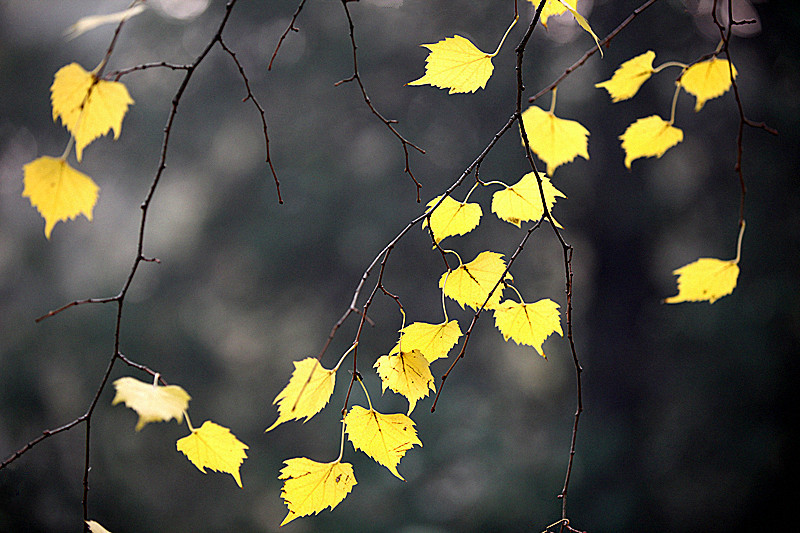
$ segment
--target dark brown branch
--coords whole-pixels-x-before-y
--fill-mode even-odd
[[[281,36],[269,62],[267,71],[271,70],[273,63],[284,40],[286,38],[290,31],[298,32],[300,29],[295,27],[294,24],[299,15],[303,8],[306,0],[301,0],[294,14],[293,15],[289,25],[286,29]]]

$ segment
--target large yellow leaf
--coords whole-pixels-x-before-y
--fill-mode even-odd
[[[409,403],[408,415],[412,412],[418,400],[428,395],[429,391],[435,391],[434,379],[430,371],[430,362],[417,350],[391,355],[385,355],[379,358],[374,365],[382,381],[382,390],[385,391],[387,387],[393,391],[406,397]]]
[[[430,226],[437,244],[448,236],[461,235],[468,233],[478,225],[483,211],[478,203],[459,202],[448,196],[442,202],[430,215]],[[442,196],[437,196],[426,205],[428,209],[435,205]],[[428,226],[428,218],[423,221],[423,228]]]
[[[390,356],[401,351],[406,352],[417,350],[430,362],[447,357],[449,350],[455,345],[462,334],[459,323],[455,320],[439,324],[432,324],[420,322],[413,323],[400,330],[401,335],[400,340],[390,352]]]
[[[115,140],[120,136],[122,121],[130,104],[134,103],[124,85],[120,82],[100,80],[76,63],[72,63],[63,67],[56,73],[51,89],[52,116],[54,121],[60,117],[62,122],[75,138],[77,159],[81,162],[83,149],[94,140],[113,129]]]
[[[626,151],[625,165],[629,170],[634,159],[645,157],[660,157],[669,149],[683,140],[683,132],[658,116],[652,115],[638,120],[629,126],[619,138],[622,142],[622,148]]]
[[[436,43],[422,45],[431,51],[426,59],[426,72],[424,76],[418,79],[407,83],[407,85],[421,85],[428,84],[441,88],[449,89],[449,94],[458,93],[470,93],[484,87],[493,71],[492,56],[480,50],[467,39],[458,35],[454,35]]]
[[[188,407],[188,403],[191,397],[184,389],[176,385],[160,386],[156,383],[149,383],[140,381],[132,377],[123,377],[116,380],[113,384],[116,390],[116,394],[113,400],[112,406],[124,401],[125,406],[136,411],[139,417],[135,430],[139,432],[147,423],[154,422],[168,421],[173,418],[179,423],[183,420],[183,413]]]
[[[351,464],[338,461],[330,463],[319,463],[303,457],[289,459],[284,462],[286,466],[281,470],[279,479],[285,480],[282,488],[281,495],[287,505],[289,512],[280,525],[284,525],[299,517],[318,513],[327,507],[334,508],[342,501],[357,483],[353,471]]]
[[[652,64],[656,54],[652,51],[648,51],[623,63],[615,71],[611,79],[595,84],[595,88],[602,88],[606,89],[613,102],[617,102],[631,98],[635,95],[643,84],[650,78],[654,71]]]
[[[265,431],[268,432],[284,422],[305,417],[307,421],[321,410],[328,402],[333,392],[335,381],[335,371],[323,368],[316,358],[309,357],[303,360],[294,362],[295,368],[287,386],[279,392],[272,404],[278,404],[279,418]]]
[[[715,58],[694,64],[684,72],[679,82],[685,90],[697,97],[695,111],[699,111],[706,101],[720,96],[729,90],[732,85],[732,77],[737,77],[737,71],[727,60]]]
[[[369,410],[359,406],[353,406],[348,412],[344,420],[349,438],[355,448],[361,450],[380,464],[386,467],[399,479],[404,480],[397,470],[397,466],[405,453],[415,445],[422,446],[414,427],[414,423],[408,416],[401,414],[382,414],[370,408]]]
[[[462,308],[466,305],[476,310],[486,301],[492,290],[501,278],[506,267],[502,254],[488,251],[483,251],[472,262],[464,264],[449,273],[444,273],[440,279],[439,286],[446,296],[458,302]],[[492,310],[499,302],[504,288],[501,282],[491,295],[485,307]],[[511,279],[511,275],[507,274],[505,279]]]
[[[183,453],[201,472],[206,473],[205,468],[209,468],[213,470],[231,474],[240,488],[242,487],[239,469],[244,460],[247,456],[245,451],[249,447],[237,439],[227,428],[210,421],[205,421],[199,429],[193,429],[191,434],[178,440],[176,444],[177,450]]]
[[[720,298],[732,293],[737,283],[739,268],[735,260],[726,261],[714,258],[701,258],[696,261],[675,270],[673,274],[678,276],[678,294],[665,299],[664,303],[674,303],[700,301],[707,301],[713,303]]]
[[[90,177],[74,169],[63,159],[44,156],[24,165],[24,187],[22,196],[30,199],[31,203],[45,220],[45,236],[49,239],[53,228],[57,222],[72,219],[83,213],[90,222],[93,217],[93,208],[97,200],[99,188]]]
[[[589,160],[588,147],[588,141],[589,131],[577,121],[558,118],[553,114],[536,106],[532,106],[522,113],[522,118],[531,149],[547,166],[547,173],[551,175],[559,165],[573,161],[578,155]]]
[[[547,358],[541,348],[545,339],[553,333],[563,334],[560,323],[559,305],[548,298],[532,303],[518,303],[511,300],[505,300],[494,310],[495,324],[506,340],[510,338],[519,344],[532,345],[542,357]]]
[[[492,198],[492,211],[501,219],[520,227],[522,222],[532,220],[538,220],[545,214],[536,175],[532,172],[525,175],[515,184],[495,192]],[[552,215],[552,209],[558,197],[566,197],[563,193],[554,187],[551,182],[544,174],[540,173],[539,176],[542,181],[542,186],[548,209]],[[561,227],[559,223],[553,219],[556,226]]]

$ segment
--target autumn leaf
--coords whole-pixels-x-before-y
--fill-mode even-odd
[[[547,173],[551,175],[559,165],[573,161],[578,155],[589,160],[588,147],[588,141],[589,131],[578,122],[557,117],[552,113],[544,110],[537,106],[532,106],[522,113],[522,119],[531,149],[547,166]]]
[[[536,174],[532,172],[525,175],[516,183],[494,193],[492,200],[492,211],[501,219],[519,227],[523,221],[538,220],[544,215],[544,210]],[[539,176],[542,181],[542,186],[548,209],[552,217],[552,209],[556,202],[557,197],[566,197],[563,193],[554,187],[551,182],[544,174],[540,173]],[[558,222],[552,219],[557,227],[562,227]]]
[[[346,430],[355,449],[361,450],[380,464],[386,467],[399,479],[404,480],[397,470],[397,466],[407,451],[415,445],[422,446],[414,427],[414,423],[408,416],[401,414],[382,414],[371,408],[367,409],[360,406],[353,406],[348,412],[344,419]]]
[[[199,429],[193,429],[191,434],[178,440],[176,444],[177,450],[183,453],[201,472],[206,473],[205,468],[209,468],[213,470],[231,474],[241,489],[242,485],[239,468],[247,456],[245,452],[249,447],[237,439],[227,428],[210,421],[205,421]]]
[[[124,85],[120,82],[100,80],[76,63],[72,63],[57,70],[51,89],[52,114],[54,122],[60,117],[62,122],[75,138],[77,160],[81,162],[83,149],[94,140],[113,129],[115,140],[120,136],[122,121],[130,104],[134,103]]]
[[[595,88],[605,88],[614,103],[624,100],[632,98],[638,91],[643,84],[650,78],[654,71],[652,64],[656,54],[652,51],[648,51],[621,64],[614,73],[611,79],[595,84]]]
[[[294,362],[295,368],[288,384],[276,397],[272,404],[278,404],[279,417],[266,431],[270,431],[284,422],[305,417],[307,421],[321,410],[328,402],[333,392],[335,381],[335,371],[323,368],[316,358],[310,357],[303,360]]]
[[[436,243],[440,242],[448,236],[461,235],[468,233],[478,225],[482,214],[481,206],[476,203],[459,202],[447,196],[430,215],[430,227]],[[427,203],[427,209],[433,208],[442,196],[438,196]],[[423,228],[428,226],[428,218],[423,221]]]
[[[88,525],[90,533],[112,533],[100,524],[95,521],[91,520],[86,522],[87,527]]]
[[[652,115],[638,120],[629,126],[619,138],[622,142],[622,148],[626,151],[625,166],[630,170],[632,161],[638,158],[654,156],[660,158],[668,149],[683,141],[683,132],[658,116]]]
[[[506,341],[510,338],[519,344],[529,345],[534,347],[539,354],[546,358],[542,348],[544,340],[553,333],[563,334],[560,323],[559,305],[548,298],[532,303],[518,303],[511,300],[505,300],[494,309],[495,325],[503,335]]]
[[[577,0],[558,0],[573,16],[579,25],[592,36],[596,43],[602,57],[603,51],[597,36],[593,31],[588,22],[581,14],[577,12],[576,6]]]
[[[139,432],[147,423],[168,421],[174,418],[179,424],[183,419],[183,413],[188,407],[188,403],[191,398],[184,389],[176,385],[161,386],[156,383],[149,383],[140,381],[132,377],[122,377],[113,382],[116,392],[112,405],[124,402],[125,406],[136,411],[139,417],[135,430]]]
[[[393,391],[406,397],[409,403],[408,416],[412,412],[418,400],[428,395],[429,391],[435,391],[434,380],[429,368],[430,364],[426,358],[417,350],[413,350],[390,355],[385,355],[379,358],[374,365],[382,381],[382,389],[384,393],[387,387]]]
[[[95,15],[83,17],[65,31],[65,35],[67,39],[73,39],[86,32],[106,24],[115,24],[137,15],[146,9],[146,4],[140,2],[139,4],[121,11],[103,15]]]
[[[447,357],[449,350],[456,344],[462,333],[457,321],[453,320],[439,324],[432,324],[420,322],[413,323],[400,330],[401,336],[399,341],[391,351],[389,355],[401,352],[407,352],[418,350],[430,362]]]
[[[24,187],[22,196],[30,199],[31,203],[45,220],[45,235],[49,240],[53,227],[60,221],[67,221],[83,214],[90,222],[93,217],[93,209],[97,200],[99,188],[90,177],[74,169],[63,159],[44,156],[24,165]]]
[[[278,479],[285,480],[282,488],[281,495],[287,505],[289,512],[280,525],[284,525],[299,517],[318,513],[327,507],[334,508],[342,501],[357,483],[353,471],[351,464],[337,461],[330,463],[319,463],[304,457],[288,459],[284,462],[285,466],[281,471]]]
[[[736,286],[739,273],[739,268],[736,260],[722,260],[714,258],[701,258],[696,261],[675,270],[673,274],[678,276],[678,294],[665,299],[664,303],[673,303],[703,301],[708,301],[713,304],[717,300],[733,292]]]
[[[462,308],[466,305],[476,310],[486,302],[486,309],[492,309],[498,304],[502,295],[503,286],[502,282],[491,294],[491,297],[486,301],[492,290],[501,278],[506,268],[501,254],[484,250],[472,262],[463,264],[451,272],[443,274],[440,279],[439,286],[446,296],[458,302]],[[504,279],[511,279],[511,275],[507,274]]]
[[[695,112],[700,111],[706,101],[720,96],[729,90],[732,85],[732,78],[737,77],[737,71],[727,60],[715,58],[692,65],[683,73],[679,83],[685,90],[696,97]]]
[[[426,72],[424,76],[418,79],[407,83],[407,85],[423,85],[427,84],[449,90],[449,94],[458,93],[471,93],[485,86],[493,71],[492,56],[480,50],[467,39],[459,35],[454,35],[436,43],[420,45],[429,49],[430,53],[426,59]]]
[[[546,29],[548,19],[552,16],[557,16],[567,12],[567,8],[559,0],[547,0],[540,14],[540,22]],[[534,8],[538,8],[540,0],[527,0],[533,4]]]

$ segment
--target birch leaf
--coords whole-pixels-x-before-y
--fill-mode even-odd
[[[399,479],[404,480],[397,470],[397,466],[407,451],[416,445],[422,446],[414,427],[414,422],[407,416],[403,414],[382,414],[370,408],[369,410],[359,406],[353,406],[348,412],[344,420],[349,439],[355,448],[361,450],[377,462],[387,468]]]
[[[672,303],[706,301],[713,304],[717,300],[732,293],[737,283],[739,272],[739,267],[735,260],[722,260],[714,258],[701,258],[696,261],[675,270],[673,274],[678,276],[678,294],[665,299],[664,303]]]
[[[731,75],[735,79],[737,72],[728,60],[716,58],[694,64],[686,70],[679,81],[680,85],[688,92],[696,97],[695,112],[700,111],[706,101],[720,96],[729,90],[732,85]]]
[[[563,334],[560,323],[559,305],[548,298],[532,303],[518,303],[511,300],[505,300],[494,310],[495,324],[503,335],[506,341],[510,338],[520,344],[533,346],[542,357],[547,358],[541,348],[545,339],[553,333]]]
[[[462,308],[466,305],[476,310],[487,300],[493,288],[501,278],[506,267],[501,254],[484,250],[472,262],[464,264],[449,273],[444,273],[440,279],[439,286],[446,296],[458,302]],[[503,285],[501,282],[492,293],[485,307],[490,310],[498,304],[502,295]],[[511,275],[507,274],[504,279],[511,279]]]
[[[122,377],[113,382],[116,392],[112,405],[124,402],[125,406],[136,411],[139,417],[135,430],[139,432],[147,423],[168,421],[174,418],[179,424],[183,419],[183,413],[188,407],[188,403],[191,398],[184,389],[176,385],[161,386],[155,383],[142,382],[132,377]]]
[[[544,214],[544,209],[538,184],[535,174],[531,172],[522,177],[518,182],[494,193],[492,200],[492,211],[501,219],[521,228],[521,222],[532,220],[539,220]],[[566,197],[563,193],[553,186],[551,182],[543,173],[538,174],[542,181],[542,186],[548,209],[552,215],[552,209],[556,202],[557,197]],[[560,228],[563,226],[553,219],[556,226]]]
[[[540,22],[546,29],[548,20],[552,16],[557,16],[567,12],[567,8],[559,0],[547,0],[540,14]],[[538,8],[540,0],[527,0],[534,5],[534,9]]]
[[[655,156],[659,158],[670,148],[683,141],[683,133],[680,129],[673,127],[671,123],[664,120],[656,115],[638,119],[638,120],[629,126],[619,138],[622,142],[622,148],[626,151],[625,166],[630,170],[632,161],[638,158]]]
[[[652,51],[648,51],[621,64],[619,68],[615,71],[611,79],[595,84],[595,88],[604,88],[608,93],[614,103],[629,99],[633,97],[644,83],[650,78],[654,71],[652,64],[656,54]]]
[[[436,243],[441,242],[445,237],[466,234],[479,225],[482,212],[480,205],[476,203],[459,202],[447,195],[442,202],[430,215],[430,227]],[[435,205],[442,196],[438,196],[430,201],[427,205],[428,210]],[[423,228],[428,226],[428,218],[423,221]]]
[[[402,352],[392,355],[385,355],[379,358],[374,365],[382,381],[382,390],[385,391],[387,387],[393,391],[406,397],[409,403],[408,416],[412,412],[418,400],[428,395],[429,391],[435,391],[434,380],[429,368],[430,364],[426,358],[417,350]]]
[[[401,335],[400,340],[390,352],[390,356],[401,351],[406,352],[417,350],[430,362],[447,357],[449,351],[458,341],[462,334],[461,330],[457,321],[454,320],[440,324],[432,324],[420,322],[413,323],[405,327],[400,331]]]
[[[213,470],[231,474],[241,489],[242,485],[239,469],[247,455],[245,451],[249,447],[237,439],[227,428],[210,421],[205,421],[199,429],[193,429],[191,434],[178,440],[176,444],[177,450],[183,453],[201,472],[206,473],[205,468],[209,468]]]
[[[284,422],[305,417],[307,421],[321,410],[328,402],[333,392],[335,381],[335,371],[323,368],[316,358],[310,357],[294,363],[295,368],[288,384],[279,392],[272,404],[278,404],[279,417],[266,431],[270,431]]]
[[[588,33],[593,37],[602,57],[603,51],[598,38],[590,26],[588,22],[576,9],[577,0],[558,0],[573,16],[579,25]]]
[[[284,462],[285,466],[281,471],[278,479],[285,480],[282,488],[281,495],[288,508],[288,513],[280,525],[282,526],[297,518],[318,513],[327,507],[334,508],[342,501],[357,483],[353,471],[351,464],[338,461],[330,463],[319,463],[304,457],[288,459]]]
[[[86,522],[87,527],[88,525],[90,533],[112,533],[100,524],[95,521],[91,520]]]
[[[589,131],[577,121],[562,119],[549,112],[544,110],[537,106],[532,106],[522,113],[522,118],[531,149],[547,166],[547,173],[551,175],[559,165],[573,161],[578,155],[589,160],[588,147],[588,141]]]
[[[424,76],[418,79],[407,83],[407,85],[423,85],[427,84],[449,90],[449,94],[458,93],[471,93],[485,86],[493,71],[492,56],[480,50],[467,39],[458,35],[454,35],[436,43],[420,45],[431,50],[426,59],[426,71]]]

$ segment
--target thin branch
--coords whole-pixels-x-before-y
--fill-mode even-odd
[[[271,70],[273,63],[284,40],[286,38],[290,31],[298,32],[299,28],[295,27],[294,24],[299,15],[303,8],[306,0],[301,0],[294,14],[293,15],[289,25],[286,29],[281,36],[269,62],[267,71]]]

